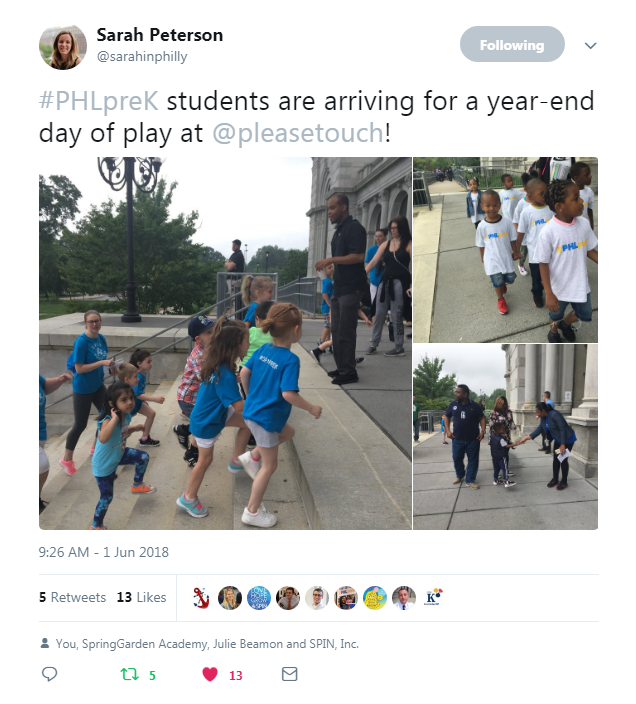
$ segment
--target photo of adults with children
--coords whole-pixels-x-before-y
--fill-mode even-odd
[[[283,224],[273,220],[248,236],[200,226],[213,221],[219,207],[243,207],[230,185],[241,177],[240,165],[231,160],[204,184],[187,156],[171,158],[168,166],[158,157],[107,157],[68,171],[40,177],[40,527],[44,529],[124,530],[311,530],[411,530],[412,518],[411,424],[408,403],[411,387],[408,360],[410,353],[411,232],[407,181],[411,176],[411,159],[358,159],[359,181],[337,181],[338,159],[262,159],[260,169],[289,186],[290,208]],[[253,206],[265,210],[271,206],[267,193],[255,193]],[[322,241],[314,239],[314,214],[320,217]],[[370,224],[365,198],[377,204]],[[131,178],[132,196],[117,188]],[[222,602],[234,608],[230,589]],[[96,251],[113,254],[96,260]],[[134,267],[127,256],[133,246]],[[125,216],[132,205],[132,222]]]
[[[503,342],[517,340],[557,344],[597,342],[598,278],[598,159],[590,157],[439,157],[414,159],[415,186],[414,243],[417,276],[413,282],[416,313],[415,342]],[[452,178],[438,181],[436,169],[441,169]]]

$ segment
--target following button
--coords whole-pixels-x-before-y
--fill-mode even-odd
[[[565,47],[564,38],[560,31],[553,27],[547,26],[477,26],[466,30],[460,39],[460,48],[465,57],[474,62],[550,62],[559,58],[563,52]]]

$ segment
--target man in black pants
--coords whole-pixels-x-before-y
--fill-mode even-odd
[[[243,254],[240,249],[242,244],[240,240],[236,239],[232,242],[232,254],[224,264],[224,266],[228,272],[235,272],[235,274],[243,273],[245,269],[245,262]],[[241,276],[235,275],[231,275],[227,277],[228,294],[235,297],[233,304],[228,307],[235,311],[243,307],[241,303],[240,290]],[[242,319],[242,314],[238,314],[236,319]]]
[[[355,356],[358,312],[363,293],[368,285],[364,264],[366,244],[366,231],[362,225],[349,214],[349,200],[345,193],[337,193],[330,197],[327,203],[328,218],[336,227],[331,243],[331,257],[318,261],[315,266],[316,270],[322,270],[329,264],[335,264],[334,279],[334,290],[331,300],[331,323],[334,357],[338,370],[328,373],[334,377],[332,383],[341,385],[358,381]]]

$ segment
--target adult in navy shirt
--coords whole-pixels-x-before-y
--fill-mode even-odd
[[[556,486],[557,490],[565,490],[568,486],[567,482],[569,469],[568,459],[559,460],[559,456],[565,454],[567,450],[571,451],[577,439],[574,431],[567,423],[561,413],[553,409],[543,402],[536,404],[536,416],[539,421],[539,427],[529,435],[518,442],[524,443],[528,440],[535,438],[542,432],[542,428],[546,428],[554,439],[555,443],[553,455],[553,478],[547,485],[548,489]],[[561,473],[561,481],[559,481],[559,469]]]
[[[542,429],[542,446],[538,450],[544,452],[547,454],[551,454],[551,447],[552,437],[544,426]],[[553,401],[551,399],[551,395],[550,391],[544,391],[542,398],[543,402],[548,406],[554,410],[555,410],[555,406]]]
[[[73,456],[76,445],[87,424],[92,404],[100,414],[105,401],[104,367],[109,367],[113,364],[113,360],[107,359],[108,350],[105,338],[99,333],[102,323],[101,315],[96,310],[89,310],[84,315],[85,332],[76,339],[73,350],[73,359],[76,373],[73,379],[73,396],[74,424],[67,436],[64,458],[60,459],[60,463],[64,470],[69,476],[73,476],[76,472]]]
[[[450,404],[445,414],[449,420],[447,436],[452,440],[452,453],[456,476],[452,484],[458,484],[466,477],[466,486],[476,489],[480,488],[476,482],[479,465],[480,443],[484,436],[486,427],[486,421],[480,404],[469,399],[470,391],[467,385],[461,384],[455,390],[455,402]],[[464,467],[464,459],[467,455],[468,466]],[[450,422],[452,418],[452,432]]]
[[[334,358],[337,368],[334,372],[329,372],[330,376],[334,377],[332,383],[341,385],[358,381],[355,356],[358,313],[363,294],[367,288],[367,277],[364,264],[366,245],[366,231],[362,225],[349,214],[349,200],[345,193],[337,193],[330,197],[327,203],[327,211],[330,222],[336,226],[331,243],[331,257],[318,261],[315,265],[316,270],[322,270],[329,264],[335,264],[334,281],[334,291],[331,301],[331,324]]]

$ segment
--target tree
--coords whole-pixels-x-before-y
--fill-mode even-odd
[[[298,279],[299,274],[305,278],[308,265],[308,249],[301,250],[295,249],[286,250],[286,258],[284,266],[279,273],[279,284],[287,283]]]
[[[454,397],[454,390],[456,386],[456,374],[441,376],[444,360],[437,357],[430,359],[427,354],[420,362],[413,373],[413,392],[422,409],[433,410],[445,410]]]
[[[160,311],[187,315],[212,304],[216,301],[216,272],[222,269],[222,261],[209,261],[217,258],[212,249],[190,241],[196,230],[198,215],[196,211],[170,218],[169,209],[177,183],[167,184],[164,179],[160,179],[154,192],[149,194],[137,190],[134,195],[133,212],[135,269],[138,304],[141,313],[155,313]],[[126,202],[122,201],[116,205],[110,200],[97,207],[93,206],[88,214],[78,224],[76,231],[67,231],[61,239],[68,259],[66,269],[69,283],[75,290],[93,294],[104,293],[121,299],[125,297],[127,262]]]
[[[64,262],[64,253],[59,244],[59,239],[64,231],[67,222],[72,222],[79,212],[77,204],[82,194],[66,176],[50,175],[49,184],[41,174],[39,180],[39,292],[48,298],[49,292],[59,296],[64,290],[67,283],[63,274]]]
[[[286,259],[286,251],[276,245],[260,247],[250,260],[248,264],[247,270],[251,272],[259,271],[262,274],[266,272],[278,272],[284,267]],[[269,253],[269,257],[266,257],[266,253]]]

